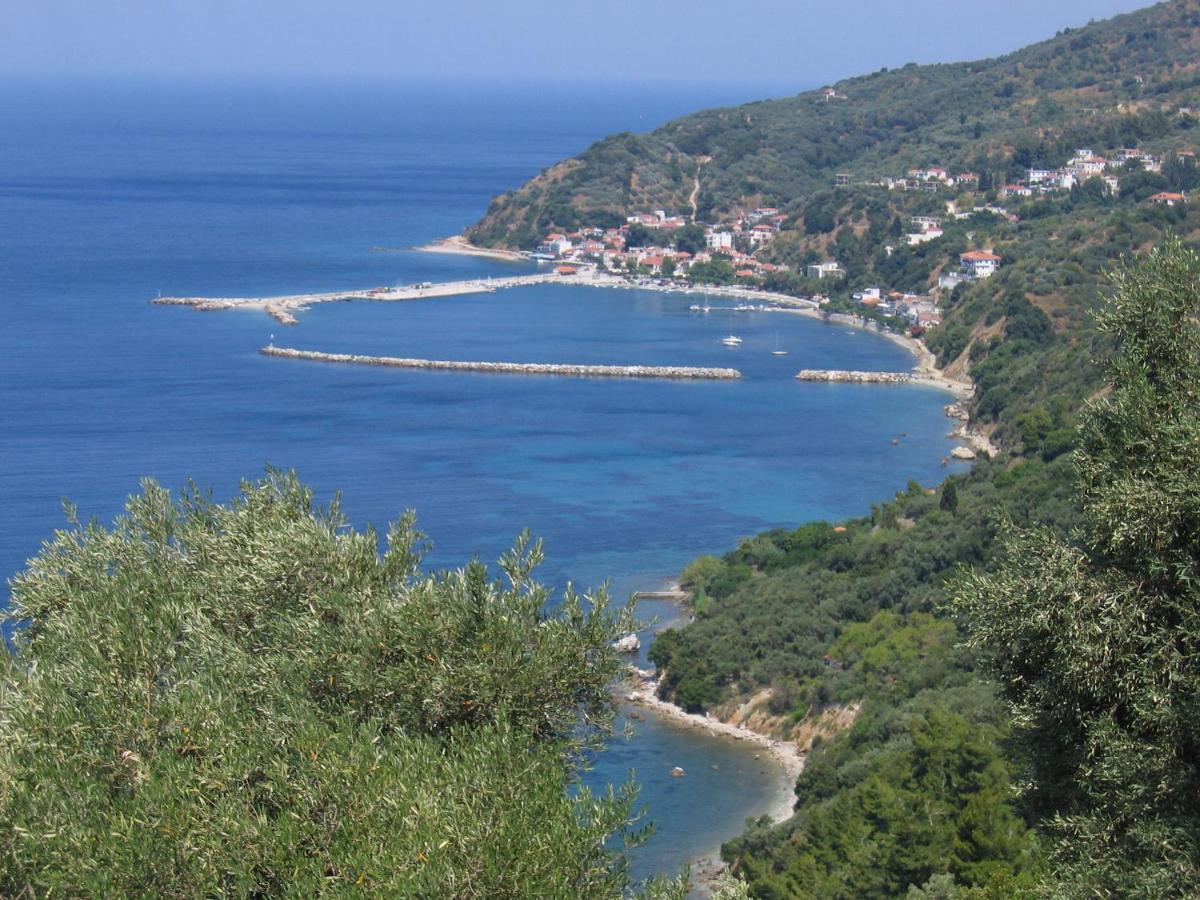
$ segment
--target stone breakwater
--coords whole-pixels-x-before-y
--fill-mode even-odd
[[[742,377],[737,369],[703,367],[590,365],[437,360],[340,354],[272,346],[259,350],[264,355],[279,358],[424,370],[438,370],[569,376],[573,377],[646,378],[696,380],[735,380]]]
[[[806,370],[799,371],[795,378],[802,381],[866,383],[910,384],[926,380],[912,373],[848,371],[844,370]]]
[[[264,297],[221,298],[217,297],[160,297],[149,301],[155,305],[184,306],[206,312],[236,309],[254,309],[264,311],[285,326],[298,324],[297,314],[319,303],[365,300],[380,302],[416,300],[498,291],[507,288],[559,281],[562,277],[552,272],[527,275],[437,283],[424,283],[407,287],[379,287],[370,289]],[[581,277],[577,279],[583,283],[603,282],[605,277],[591,270],[580,270]]]

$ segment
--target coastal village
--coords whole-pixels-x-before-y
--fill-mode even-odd
[[[778,235],[789,216],[772,207],[762,207],[742,215],[702,226],[703,248],[684,249],[676,239],[676,232],[697,224],[679,216],[668,216],[664,210],[630,215],[620,228],[582,228],[568,234],[553,232],[546,234],[531,257],[556,264],[560,276],[574,275],[578,266],[587,265],[637,278],[690,286],[710,282],[712,274],[731,270],[735,283],[750,288],[762,288],[765,275],[792,271],[788,265],[761,260],[758,253]],[[869,286],[852,294],[863,309],[905,318],[913,328],[925,329],[941,324],[941,312],[935,295],[921,295]],[[823,282],[831,286],[826,291],[816,290],[802,297],[825,307],[835,284],[844,281],[846,273],[835,259],[805,266],[803,276],[818,286]],[[957,281],[989,277],[998,267],[1002,259],[984,250],[963,254]],[[940,220],[931,220],[926,235],[936,236],[932,225]]]
[[[590,266],[641,281],[683,286],[720,282],[761,289],[793,271],[786,263],[766,260],[764,252],[795,216],[774,207],[759,207],[705,223],[663,210],[630,213],[621,227],[581,227],[568,233],[552,231],[544,235],[530,257],[556,265],[559,276],[571,276],[579,266]],[[1112,198],[1121,197],[1122,178],[1134,172],[1162,173],[1164,157],[1136,147],[1120,148],[1103,155],[1088,147],[1080,147],[1058,168],[1029,167],[1021,178],[993,187],[990,177],[971,171],[952,172],[938,165],[911,168],[902,176],[857,179],[847,172],[834,175],[834,188],[858,187],[949,196],[941,215],[911,215],[899,237],[882,246],[888,258],[901,248],[914,248],[943,239],[948,225],[983,215],[1014,225],[1022,220],[999,201],[1019,202],[1071,191],[1089,183]],[[882,284],[847,284],[847,271],[835,257],[811,262],[793,273],[810,288],[802,297],[824,307],[835,297],[851,301],[863,316],[903,322],[916,335],[941,324],[944,301],[959,284],[990,278],[1004,265],[1004,257],[983,241],[956,255],[957,266],[946,266],[922,293]],[[1169,207],[1185,204],[1190,198],[1183,192],[1160,191],[1143,202]],[[1174,157],[1195,161],[1194,151],[1179,150]],[[959,203],[964,195],[981,201],[963,209]]]

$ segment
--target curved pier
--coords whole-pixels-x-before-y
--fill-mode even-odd
[[[271,346],[259,350],[264,355],[279,358],[424,370],[439,370],[567,376],[576,377],[647,378],[697,380],[735,380],[742,377],[737,369],[697,367],[592,365],[458,361],[338,354]]]

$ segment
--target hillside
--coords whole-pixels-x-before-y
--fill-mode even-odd
[[[685,214],[693,176],[700,171],[700,216],[769,204],[795,214],[813,193],[831,186],[835,172],[866,178],[928,164],[982,171],[1033,162],[1062,148],[1079,146],[1080,135],[1111,135],[1123,144],[1146,138],[1166,143],[1179,107],[1200,107],[1200,4],[1195,0],[1171,0],[1145,10],[1061,34],[1050,40],[990,61],[888,69],[834,84],[832,98],[823,90],[685,116],[645,135],[625,133],[606,138],[576,157],[553,166],[522,187],[495,199],[484,218],[468,232],[472,241],[489,246],[528,247],[546,230],[622,222],[627,211],[658,208]]]
[[[498,199],[468,236],[483,244],[529,247],[551,229],[616,228],[630,215],[656,209],[682,216],[698,173],[697,219],[716,224],[768,205],[786,216],[772,240],[752,255],[788,267],[756,279],[771,288],[797,294],[829,293],[829,307],[873,316],[887,326],[911,326],[859,303],[867,286],[934,297],[944,318],[923,335],[942,365],[975,381],[969,416],[1003,448],[1002,455],[934,489],[915,484],[855,519],[758,535],[721,557],[698,559],[682,576],[695,598],[694,623],[662,634],[652,650],[663,695],[694,711],[742,719],[799,741],[811,755],[797,787],[796,815],[781,826],[758,823],[724,848],[726,857],[758,897],[1005,897],[1025,895],[1049,868],[1047,846],[1061,798],[1028,791],[1029,763],[1004,704],[981,672],[981,653],[964,649],[962,625],[944,612],[948,581],[960,567],[990,571],[1005,520],[1070,536],[1081,522],[1072,457],[1081,407],[1104,390],[1101,371],[1114,343],[1093,325],[1113,267],[1176,234],[1193,247],[1200,241],[1200,178],[1193,153],[1200,134],[1200,0],[1172,0],[1132,14],[1088,25],[995,60],[882,71],[799,96],[689,115],[646,135],[618,134]],[[971,249],[987,249],[1002,261],[994,276],[950,285],[941,279]],[[1125,160],[1130,162],[1081,174],[1059,190],[1042,190],[1033,174],[1094,157]],[[833,258],[845,275],[831,287],[802,278],[803,266]],[[936,239],[904,242],[913,217],[941,217]],[[905,173],[936,168],[977,177],[916,183]]]

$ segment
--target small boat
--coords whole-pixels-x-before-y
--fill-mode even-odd
[[[772,355],[779,356],[784,356],[788,354],[788,350],[784,350],[779,347],[778,333],[776,331],[775,338],[775,349],[772,351]]]
[[[738,346],[743,342],[741,338],[733,335],[731,335],[722,339],[722,343],[727,346]]]

